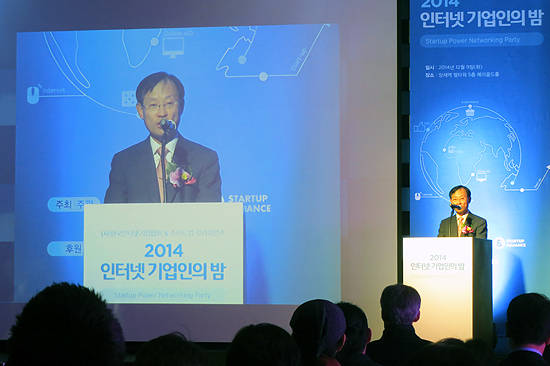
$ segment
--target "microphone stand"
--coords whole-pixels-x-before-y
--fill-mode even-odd
[[[161,167],[162,171],[163,193],[163,203],[167,203],[167,192],[166,171],[166,146],[168,137],[167,135],[167,131],[164,131],[164,132],[161,139]]]
[[[451,231],[451,225],[452,217],[454,212],[454,208],[451,208],[450,218],[448,224],[448,237],[451,237],[450,233]]]

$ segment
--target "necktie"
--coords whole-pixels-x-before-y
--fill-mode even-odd
[[[161,161],[162,155],[161,157],[162,151],[162,147],[159,147],[156,152],[157,153],[159,157],[159,161],[157,166],[156,169],[158,184],[160,196],[160,202],[164,202],[164,183],[162,179],[162,166]],[[166,157],[169,151],[169,150],[165,148],[165,157]]]
[[[462,235],[462,230],[464,222],[464,217],[459,217],[458,220],[458,237],[461,237]]]

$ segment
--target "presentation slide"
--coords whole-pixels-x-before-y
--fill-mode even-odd
[[[211,303],[277,304],[299,304],[312,298],[340,299],[340,249],[341,227],[340,186],[339,27],[335,24],[286,25],[79,31],[20,32],[17,39],[16,90],[16,166],[26,168],[16,169],[15,188],[14,302],[25,302],[35,293],[52,282],[65,281],[83,283],[84,256],[96,251],[84,243],[84,209],[103,204],[113,157],[118,152],[149,138],[148,131],[136,108],[136,86],[148,75],[162,70],[177,77],[185,87],[185,101],[179,126],[181,136],[216,152],[219,159],[221,182],[221,204],[238,203],[242,209],[244,232],[240,248],[244,281],[240,299],[219,297]],[[176,210],[157,211],[176,229],[190,224]],[[108,277],[121,268],[106,264],[104,274]],[[117,218],[122,228],[131,213],[120,213]],[[141,179],[139,161],[133,161],[137,179]],[[128,302],[111,294],[106,297],[114,302]],[[210,246],[212,258],[222,248]],[[131,262],[136,254],[129,250],[126,261]],[[223,229],[223,218],[211,217]],[[125,260],[124,253],[118,252],[119,265]],[[167,302],[159,298],[142,302]],[[167,244],[160,241],[150,241],[150,245]],[[183,279],[179,285],[185,290],[186,283]]]
[[[18,313],[32,296],[53,282],[67,281],[99,289],[123,327],[126,341],[145,341],[176,330],[199,342],[229,342],[243,325],[271,322],[287,329],[296,306],[313,298],[354,302],[367,312],[374,335],[382,333],[383,325],[379,315],[379,294],[386,285],[397,282],[398,219],[397,76],[397,3],[377,0],[232,1],[196,2],[169,1],[151,11],[150,1],[139,0],[123,5],[104,0],[89,3],[54,0],[46,2],[23,0],[4,7],[0,36],[4,49],[0,57],[0,108],[4,111],[0,123],[0,308],[0,340],[8,338]],[[176,148],[168,151],[168,176],[181,169],[165,188],[168,203],[161,203],[155,161],[148,128],[155,102],[139,105],[138,85],[146,78],[162,71],[181,82],[184,96],[176,113],[170,100],[158,104],[158,114],[179,123]],[[217,205],[218,213],[208,212]]]
[[[493,309],[500,336],[504,336],[505,313],[509,302],[516,295],[526,292],[550,293],[548,258],[550,253],[548,244],[550,212],[545,206],[550,197],[550,153],[547,145],[550,137],[550,115],[548,111],[550,72],[548,65],[550,46],[546,38],[550,33],[548,18],[550,3],[546,1],[527,0],[521,1],[426,0],[411,2],[411,128],[410,151],[411,197],[411,236],[436,236],[440,221],[451,215],[448,192],[455,185],[466,185],[471,191],[470,212],[488,219],[488,239],[493,240]]]

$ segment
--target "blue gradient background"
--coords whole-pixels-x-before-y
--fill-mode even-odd
[[[15,283],[15,301],[26,301],[37,291],[53,281],[82,282],[82,257],[49,257],[46,250],[49,241],[82,241],[83,225],[81,212],[54,213],[47,210],[50,197],[97,197],[102,202],[107,185],[111,159],[115,153],[147,137],[147,131],[132,106],[121,105],[121,91],[133,91],[143,77],[159,70],[177,75],[186,87],[185,106],[179,129],[183,136],[216,150],[220,158],[223,198],[228,201],[231,195],[269,195],[270,213],[246,213],[246,304],[296,304],[315,297],[340,300],[340,183],[339,34],[337,25],[313,25],[90,31],[18,34],[17,71]],[[184,52],[173,57],[162,54],[162,37],[183,38]],[[62,90],[63,97],[41,97],[36,105],[27,102],[27,88],[36,86],[44,96],[48,88]],[[249,44],[247,40],[253,40],[243,65],[239,61]],[[267,72],[268,79],[262,82],[257,75]],[[157,37],[160,43],[151,47],[151,40]],[[221,61],[224,52],[235,46]],[[177,41],[168,43],[172,50]]]
[[[548,61],[550,54],[548,17],[550,6],[547,1],[485,1],[461,0],[458,7],[421,8],[422,1],[411,2],[411,126],[410,153],[411,194],[410,199],[411,221],[411,236],[436,236],[440,220],[449,215],[448,192],[453,185],[466,184],[472,191],[471,211],[487,219],[489,238],[493,240],[493,286],[494,316],[501,334],[508,302],[517,294],[532,291],[550,294],[550,269],[547,264],[550,257],[549,239],[550,235],[549,216],[546,206],[550,196],[550,176],[545,175],[550,161],[548,142],[550,135],[550,115],[548,111],[550,76]],[[486,180],[469,179],[468,172],[463,170],[459,180],[450,178],[457,160],[450,159],[439,166],[442,195],[430,187],[422,172],[421,161],[421,145],[426,133],[423,129],[449,110],[469,105],[480,112],[487,108],[497,113],[513,128],[519,140],[514,146],[521,146],[521,163],[515,184],[503,182],[509,173],[504,166],[503,152],[498,150],[493,157],[486,152],[478,156],[483,160],[481,164],[489,173]],[[523,10],[542,9],[545,14],[540,27],[529,26],[512,25],[508,27],[478,28],[472,25],[454,29],[441,27],[430,29],[422,29],[421,12],[428,11]],[[423,48],[421,38],[427,35],[445,35],[507,33],[523,33],[538,32],[543,36],[543,43],[537,46],[449,48]],[[443,64],[483,64],[485,71],[499,71],[499,78],[447,79],[425,77],[425,65],[438,65]],[[500,134],[504,131],[497,124],[481,123],[474,127],[474,139],[505,139]],[[447,135],[433,135],[432,146],[445,146]],[[475,151],[462,151],[462,162],[478,157]],[[512,247],[512,243],[523,243],[526,247]],[[514,149],[517,164],[519,149]],[[524,193],[517,190],[525,187]],[[470,146],[476,150],[475,144]]]

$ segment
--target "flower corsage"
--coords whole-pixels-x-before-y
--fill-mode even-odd
[[[167,162],[167,170],[170,184],[175,188],[180,188],[185,185],[190,185],[196,183],[196,177],[192,176],[191,169],[188,168],[189,171],[187,171],[181,167],[171,162]]]
[[[464,235],[470,234],[474,232],[471,226],[465,225],[462,229],[461,233]]]

